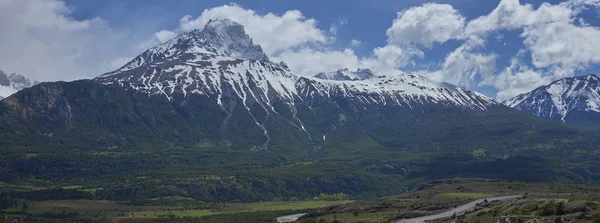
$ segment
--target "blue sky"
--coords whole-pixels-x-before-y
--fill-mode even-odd
[[[341,21],[347,21],[343,28],[339,30],[338,37],[340,44],[346,43],[353,39],[363,40],[363,44],[357,51],[362,54],[370,54],[372,49],[385,43],[386,39],[385,33],[399,12],[411,7],[419,6],[431,2],[449,4],[460,11],[467,18],[475,18],[490,13],[498,4],[500,0],[445,0],[437,1],[415,0],[376,0],[372,1],[358,0],[344,0],[342,5],[340,1],[304,0],[243,0],[239,1],[219,0],[179,0],[175,3],[162,0],[147,0],[142,4],[138,1],[108,0],[97,1],[65,0],[67,4],[74,7],[73,17],[77,19],[90,19],[96,17],[100,17],[109,22],[111,26],[145,28],[144,32],[150,34],[158,30],[175,28],[178,24],[179,19],[185,15],[199,16],[203,10],[233,3],[238,4],[245,8],[254,10],[262,14],[271,13],[282,14],[289,10],[300,10],[306,18],[314,18],[319,21],[318,26],[323,29],[328,29],[331,24]],[[522,0],[523,4],[528,3],[536,7],[545,2],[553,4],[559,3],[562,1]],[[596,13],[585,18],[591,22],[600,22]]]
[[[173,1],[155,0],[137,1],[115,0],[92,1],[70,0],[44,0],[45,4],[36,4],[38,12],[30,9],[27,4],[35,4],[37,0],[2,0],[10,3],[5,9],[6,17],[18,22],[18,16],[24,17],[22,26],[32,27],[10,31],[15,35],[12,41],[21,40],[24,46],[48,43],[31,50],[18,49],[8,36],[5,41],[7,51],[0,53],[0,68],[42,80],[69,80],[93,77],[121,65],[148,47],[163,42],[165,38],[192,28],[201,28],[207,18],[227,17],[227,13],[248,12],[248,16],[237,18],[246,28],[249,34],[266,49],[273,60],[285,60],[295,72],[305,75],[345,67],[353,68],[368,67],[380,72],[413,72],[438,81],[445,81],[479,91],[493,98],[503,100],[560,78],[591,73],[600,73],[600,50],[593,49],[600,34],[599,0],[568,0],[562,1],[520,0],[441,0],[437,1],[415,0],[346,0],[342,1],[302,0],[244,0],[236,1],[204,0],[183,0]],[[289,29],[275,26],[268,30],[288,30],[282,33],[271,33],[266,36],[252,36],[262,28],[251,21],[286,21],[283,15],[291,10],[301,13],[302,17],[293,19]],[[284,41],[297,35],[291,31],[301,29],[313,34],[305,34],[293,43]],[[497,12],[497,19],[485,20],[481,17],[494,17],[493,11]],[[186,24],[179,21],[186,15],[190,16]],[[30,18],[35,18],[40,24],[31,25]],[[268,39],[276,34],[280,39]],[[314,66],[314,61],[320,61],[319,66]],[[157,35],[160,30],[166,35]],[[267,18],[269,13],[275,16]]]
[[[218,0],[179,0],[175,3],[159,0],[148,0],[141,4],[137,1],[108,0],[94,1],[66,0],[67,4],[75,8],[72,16],[78,19],[90,19],[96,17],[101,17],[115,27],[142,27],[148,30],[142,30],[149,34],[162,29],[172,29],[176,27],[180,18],[186,15],[199,16],[203,10],[229,4],[233,2],[245,8],[254,10],[262,14],[271,13],[282,14],[289,10],[300,10],[306,18],[313,18],[318,20],[318,26],[325,30],[335,23],[346,20],[344,27],[340,29],[338,34],[339,44],[347,43],[353,39],[361,40],[363,44],[356,51],[361,54],[370,54],[372,49],[385,43],[386,39],[385,32],[390,26],[393,19],[397,18],[397,13],[411,7],[418,6],[428,2],[447,3],[458,9],[468,18],[475,18],[488,13],[496,7],[499,1],[461,0],[428,1],[420,0],[377,0],[373,1],[355,0],[344,0],[342,5],[339,1],[305,0],[299,1],[283,0],[244,0],[240,1]],[[542,1],[522,1],[539,5]]]

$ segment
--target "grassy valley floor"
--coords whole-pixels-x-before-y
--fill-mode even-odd
[[[205,208],[194,208],[190,206],[180,205],[132,205],[104,200],[53,200],[32,202],[20,200],[12,207],[6,208],[0,216],[0,220],[6,220],[10,222],[39,222],[54,221],[109,222],[141,222],[180,221],[191,220],[201,222],[268,222],[282,215],[299,212],[306,212],[318,208],[346,204],[353,202],[348,200],[330,201],[319,200],[307,201],[267,202],[237,203],[224,203],[206,204]],[[170,198],[174,203],[178,203],[174,198]]]
[[[298,221],[303,223],[322,222],[392,222],[402,219],[408,219],[440,213],[481,198],[505,195],[524,195],[523,199],[484,203],[462,215],[446,219],[440,219],[432,222],[479,222],[483,223],[492,222],[600,222],[600,187],[596,186],[581,184],[547,183],[528,183],[511,181],[484,179],[448,179],[424,183],[414,192],[383,198],[377,201],[367,202],[357,202],[340,206],[327,208],[309,214]]]
[[[76,185],[66,186],[53,192],[55,198],[59,195],[65,199],[42,199],[41,193],[30,195],[35,198],[21,198],[1,197],[4,206],[0,214],[0,221],[15,222],[198,222],[275,222],[276,217],[301,213],[310,213],[297,221],[302,223],[323,222],[390,222],[440,213],[478,199],[503,195],[524,195],[523,199],[482,203],[465,214],[446,219],[440,219],[433,222],[596,222],[600,222],[600,187],[595,185],[559,183],[532,183],[491,179],[458,179],[433,180],[422,184],[410,192],[374,200],[353,201],[343,194],[327,195],[323,194],[308,200],[233,203],[205,202],[183,197],[169,196],[141,200],[117,201],[102,200],[91,197],[83,199],[78,193],[93,193],[102,188],[85,188]],[[6,184],[2,186],[24,191],[44,191],[39,188],[21,187]]]

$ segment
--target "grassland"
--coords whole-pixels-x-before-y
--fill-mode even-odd
[[[528,220],[540,220],[538,222],[554,222],[558,218],[562,218],[564,222],[600,222],[600,187],[591,185],[579,184],[551,183],[531,183],[499,180],[481,179],[450,179],[427,182],[423,184],[413,192],[383,198],[379,200],[370,202],[358,202],[340,206],[322,209],[311,213],[305,218],[300,221],[304,223],[321,222],[390,222],[396,219],[412,218],[427,215],[436,214],[480,198],[504,195],[513,195],[517,194],[526,195],[526,198],[513,201],[499,202],[491,202],[485,206],[479,207],[469,213],[456,219],[449,219],[440,222],[496,222],[501,219],[512,217],[513,222],[524,222]]]
[[[223,216],[244,213],[271,212],[275,216],[279,216],[278,213],[286,213],[296,211],[305,211],[332,206],[346,204],[353,202],[348,200],[328,201],[320,200],[285,202],[261,202],[243,203],[213,204],[213,208],[207,209],[190,209],[179,206],[140,206],[128,205],[111,201],[101,200],[50,200],[52,201],[30,202],[27,203],[28,208],[24,211],[22,207],[25,202],[24,200],[16,207],[11,207],[4,210],[8,218],[21,218],[25,216],[33,216],[68,215],[73,219],[82,219],[119,222],[120,221],[133,221],[137,220],[148,221],[169,218],[196,218],[217,215]]]
[[[263,202],[241,203],[237,203],[227,204],[220,208],[216,209],[190,210],[168,210],[132,212],[127,214],[129,216],[160,217],[170,216],[183,217],[200,217],[212,215],[217,215],[238,213],[247,212],[255,212],[295,210],[303,210],[320,208],[351,203],[352,201],[343,200],[341,201],[308,201],[286,202]]]
[[[295,201],[251,202],[228,203],[206,202],[180,196],[167,196],[135,201],[116,201],[85,199],[55,200],[31,200],[19,199],[16,204],[1,211],[0,220],[22,220],[44,222],[50,219],[59,220],[135,223],[142,222],[271,222],[278,216],[301,213],[310,213],[299,221],[303,223],[324,222],[390,222],[396,219],[410,218],[439,213],[480,198],[517,194],[526,195],[525,199],[501,202],[492,202],[478,207],[467,214],[450,220],[458,222],[496,222],[501,219],[510,218],[543,222],[553,222],[558,218],[574,222],[592,222],[600,220],[600,187],[586,184],[552,183],[537,183],[487,179],[446,179],[423,183],[410,192],[382,198],[372,201],[354,201],[347,199],[343,193],[317,196],[313,200]],[[73,185],[65,187],[80,194],[65,193],[71,196],[90,195],[92,189]]]

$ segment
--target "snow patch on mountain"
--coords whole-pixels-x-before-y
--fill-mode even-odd
[[[299,83],[298,88],[305,88],[309,85],[316,90],[305,92],[304,97],[314,97],[316,93],[323,97],[329,97],[331,98],[340,96],[345,97],[352,98],[366,104],[395,105],[410,105],[414,103],[424,104],[429,103],[446,103],[471,108],[485,110],[491,105],[497,104],[494,100],[476,92],[466,90],[463,88],[446,83],[442,83],[430,80],[422,76],[410,74],[398,74],[391,76],[376,76],[362,80],[341,81],[337,80],[324,80],[317,78],[312,78],[304,77],[304,81]]]
[[[11,87],[7,86],[0,86],[0,99],[2,99],[7,97],[17,92],[17,90]]]
[[[519,95],[516,97],[502,103],[519,110],[530,112],[535,115],[546,118],[557,118],[564,121],[568,114],[573,111],[600,112],[600,76],[591,74],[589,75],[562,79],[545,86],[540,87],[528,93]]]

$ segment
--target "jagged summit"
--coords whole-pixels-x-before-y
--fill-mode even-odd
[[[360,68],[355,71],[351,71],[347,68],[343,68],[345,69],[339,69],[335,71],[329,72],[322,72],[315,75],[316,78],[328,80],[362,80],[374,77],[375,76],[371,70],[369,69],[360,69]]]
[[[5,98],[13,94],[18,91],[32,86],[38,84],[38,82],[36,81],[32,83],[30,79],[26,78],[26,77],[15,73],[7,74],[1,70],[0,71],[0,99]]]
[[[259,45],[255,45],[252,39],[247,35],[243,26],[238,23],[228,19],[219,19],[215,20],[210,20],[204,28],[199,34],[204,43],[212,47],[217,54],[220,55],[243,59],[250,59],[262,61],[268,61],[268,58]]]
[[[369,69],[358,69],[354,71],[347,69],[340,69],[332,72],[320,73],[313,77],[306,77],[292,73],[285,62],[276,63],[269,61],[260,46],[253,44],[252,40],[245,32],[243,26],[230,20],[210,20],[203,30],[195,30],[180,35],[175,38],[148,50],[120,69],[100,76],[95,81],[105,84],[115,84],[151,95],[164,95],[170,100],[181,95],[185,97],[194,94],[205,95],[227,110],[227,101],[237,97],[248,110],[257,102],[269,110],[274,109],[273,103],[282,102],[290,104],[309,101],[330,100],[334,98],[346,98],[360,104],[395,105],[410,108],[415,105],[436,104],[443,104],[480,110],[485,110],[497,102],[475,92],[471,92],[456,86],[429,80],[423,77],[413,75],[377,76]]]
[[[585,112],[600,113],[600,76],[593,74],[588,75],[566,78],[555,81],[548,85],[540,87],[528,93],[521,94],[502,103],[508,106],[519,110],[528,112],[541,117],[560,120],[566,122],[574,112]]]
[[[255,45],[252,40],[246,33],[242,25],[228,19],[221,19],[217,20],[210,20],[202,30],[196,29],[186,33],[181,34],[170,40],[149,49],[138,56],[121,68],[113,72],[101,76],[109,76],[119,72],[122,72],[138,68],[146,65],[171,61],[196,61],[213,59],[223,57],[238,59],[245,59],[268,62],[269,60],[267,56],[259,45]]]

